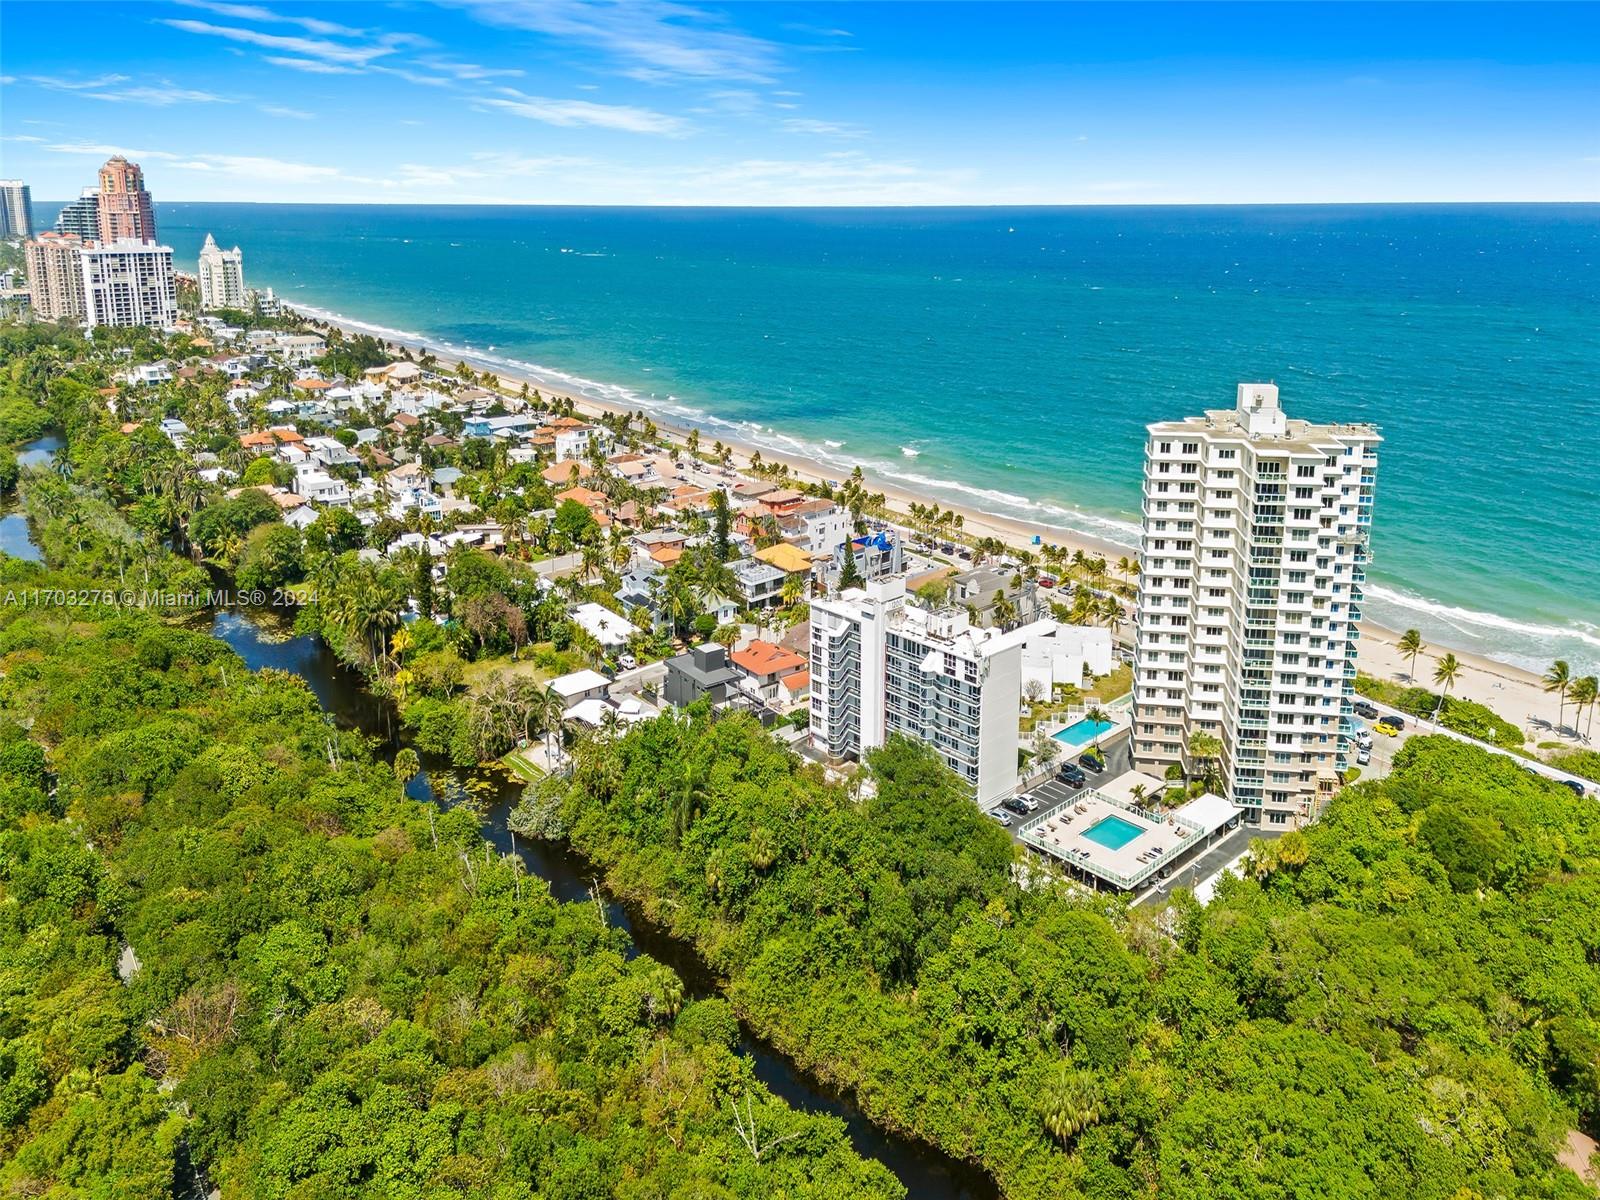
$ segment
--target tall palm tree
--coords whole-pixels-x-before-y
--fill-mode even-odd
[[[1397,649],[1403,654],[1407,655],[1409,660],[1408,672],[1414,682],[1415,675],[1415,661],[1418,655],[1427,648],[1426,644],[1417,629],[1408,629],[1401,636],[1397,643]]]
[[[1558,718],[1558,727],[1564,722],[1564,707],[1572,681],[1570,666],[1566,660],[1555,660],[1543,678],[1544,689],[1545,693],[1555,693],[1559,695]]]
[[[1441,696],[1434,715],[1434,722],[1437,726],[1442,708],[1451,687],[1457,680],[1462,666],[1453,653],[1447,652],[1437,663],[1433,676],[1434,684],[1442,686]]]
[[[1097,729],[1092,741],[1093,746],[1098,757],[1103,761],[1105,756],[1100,746],[1100,734],[1099,727],[1108,725],[1112,722],[1106,711],[1097,705],[1092,705],[1085,713],[1085,719],[1095,722]]]
[[[1600,701],[1600,679],[1591,674],[1574,681],[1570,689],[1570,696],[1575,706],[1575,728],[1578,715],[1587,709],[1589,714],[1586,735],[1592,733],[1593,709],[1597,701]]]

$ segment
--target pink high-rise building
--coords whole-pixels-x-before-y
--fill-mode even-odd
[[[98,222],[100,243],[107,245],[121,241],[152,243],[157,240],[156,226],[151,196],[145,188],[141,167],[119,155],[107,161],[99,172]]]

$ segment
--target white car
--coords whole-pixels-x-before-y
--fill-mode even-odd
[[[631,670],[637,667],[637,661],[634,655],[627,653],[620,655],[618,661],[621,668],[625,670]]]
[[[1371,748],[1363,746],[1359,749],[1356,760],[1358,765],[1364,766],[1370,763],[1371,759]]]

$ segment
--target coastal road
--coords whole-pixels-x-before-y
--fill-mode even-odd
[[[1438,734],[1513,760],[1526,769],[1557,782],[1573,781],[1583,787],[1585,795],[1593,798],[1598,787],[1594,782],[1543,763],[1419,719],[1375,700],[1363,698],[1383,715],[1401,716],[1405,723],[1402,733],[1394,739],[1377,732],[1373,734],[1374,745],[1373,760],[1368,769],[1363,767],[1363,778],[1381,778],[1391,771],[1394,754],[1410,737]],[[1359,724],[1370,728],[1370,724],[1354,717]],[[1575,744],[1573,748],[1582,748],[1581,744]]]

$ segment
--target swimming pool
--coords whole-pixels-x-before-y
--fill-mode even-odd
[[[1120,849],[1144,832],[1141,827],[1115,815],[1104,818],[1084,831],[1081,836],[1086,839],[1108,849],[1115,850]]]
[[[1052,735],[1055,739],[1073,747],[1083,746],[1112,729],[1114,723],[1099,721],[1086,717],[1058,731]]]

